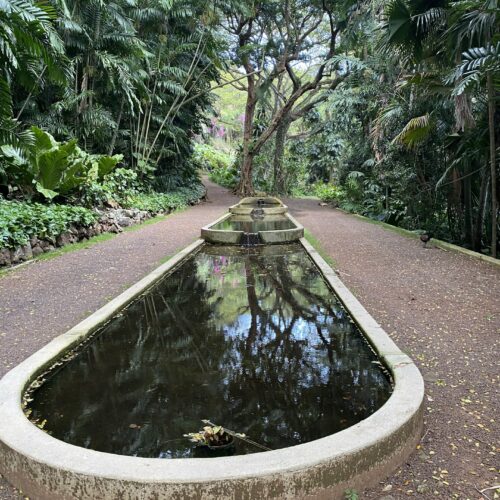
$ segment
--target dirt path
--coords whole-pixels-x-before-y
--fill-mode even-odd
[[[360,498],[389,500],[416,496],[420,498],[483,498],[474,488],[481,489],[498,483],[493,468],[497,463],[493,446],[499,441],[499,430],[495,415],[498,404],[498,334],[500,330],[500,270],[491,265],[462,255],[435,249],[423,249],[418,241],[404,237],[340,212],[321,207],[313,200],[293,200],[288,203],[293,213],[313,234],[336,262],[340,276],[399,345],[416,360],[426,379],[427,393],[426,432],[421,447],[404,466],[378,488],[364,493]],[[200,227],[222,214],[235,200],[227,191],[209,183],[209,202],[172,216],[159,223],[143,227],[87,249],[69,253],[48,261],[33,263],[0,279],[0,374],[4,373],[56,336],[62,333],[147,273],[163,259],[194,240],[199,234]],[[6,482],[0,482],[0,500],[20,498]]]
[[[500,484],[495,468],[499,464],[495,447],[500,442],[498,385],[499,379],[500,287],[500,268],[455,252],[423,248],[419,240],[408,238],[339,211],[320,206],[314,200],[294,200],[287,202],[293,214],[317,239],[325,251],[335,260],[338,274],[402,349],[416,361],[426,381],[426,398],[425,433],[420,448],[397,472],[378,487],[364,493],[360,498],[389,500],[409,497],[451,499],[485,499],[477,490]],[[494,490],[484,492],[492,499]]]

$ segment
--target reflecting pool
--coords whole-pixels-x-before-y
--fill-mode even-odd
[[[371,414],[384,404],[391,392],[391,383],[371,349],[301,245],[297,244],[248,247],[206,245],[113,319],[70,361],[49,376],[43,384],[31,394],[31,419],[39,423],[45,420],[44,429],[55,437],[72,444],[101,451],[133,456],[171,458],[208,456],[209,452],[194,447],[182,434],[199,431],[205,418],[245,435],[271,449],[283,448],[323,437],[353,425]],[[227,453],[244,454],[261,451],[252,445],[238,441]]]

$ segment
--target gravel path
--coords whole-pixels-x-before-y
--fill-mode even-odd
[[[426,382],[425,433],[419,448],[403,466],[377,488],[363,493],[360,498],[389,500],[409,497],[451,499],[484,499],[477,490],[500,484],[494,468],[499,466],[496,447],[500,441],[498,384],[499,380],[500,286],[500,267],[457,253],[434,248],[424,249],[420,241],[403,236],[340,211],[320,206],[314,200],[289,200],[288,204],[293,214],[317,239],[323,248],[334,260],[340,277],[403,350],[417,362]],[[492,499],[494,490],[484,492]]]
[[[495,413],[498,407],[498,337],[500,330],[500,270],[492,265],[463,255],[436,249],[423,249],[419,241],[407,238],[338,211],[319,206],[314,200],[289,200],[289,205],[293,213],[320,242],[322,246],[335,261],[341,278],[396,341],[400,348],[409,353],[418,364],[426,380],[427,396],[426,431],[420,447],[404,466],[377,488],[364,493],[360,498],[389,500],[409,497],[477,499],[482,498],[475,488],[482,489],[500,482],[495,476],[495,446],[500,438]],[[52,260],[36,262],[0,278],[0,374],[4,373],[56,336],[62,333],[142,277],[167,256],[172,255],[198,237],[200,227],[221,215],[236,199],[225,190],[208,182],[208,202],[170,216],[164,221],[125,233],[89,248],[65,254]],[[14,499],[20,496],[4,481],[0,483],[0,500]]]

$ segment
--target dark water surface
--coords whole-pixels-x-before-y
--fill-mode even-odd
[[[265,216],[262,218],[253,218],[250,216],[232,216],[211,227],[211,229],[218,230],[241,231],[248,233],[256,233],[262,231],[270,231],[291,229],[296,227],[291,220],[284,216]]]
[[[283,206],[280,203],[276,202],[264,201],[256,200],[250,203],[243,203],[237,204],[241,207],[249,207],[268,208],[275,208]]]
[[[168,458],[202,456],[209,453],[193,447],[182,435],[202,428],[201,419],[208,419],[238,432],[244,432],[253,440],[273,449],[285,447],[314,440],[348,427],[369,416],[387,400],[392,388],[375,356],[300,244],[244,248],[207,245],[109,323],[81,353],[53,375],[33,393],[32,419],[46,420],[45,429],[57,438],[79,446],[118,454]],[[242,454],[260,451],[250,445],[238,443],[231,453]]]

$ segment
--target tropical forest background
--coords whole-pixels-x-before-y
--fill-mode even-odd
[[[59,237],[64,233],[89,237],[111,229],[102,219],[107,210],[121,210],[122,218],[148,218],[196,203],[204,195],[201,174],[243,196],[263,192],[284,196],[315,196],[338,208],[411,230],[429,232],[434,236],[496,257],[498,243],[498,191],[500,52],[498,0],[263,0],[221,1],[177,0],[0,0],[0,265],[14,263],[28,257],[17,249],[29,247],[29,253],[42,253],[68,241]]]

